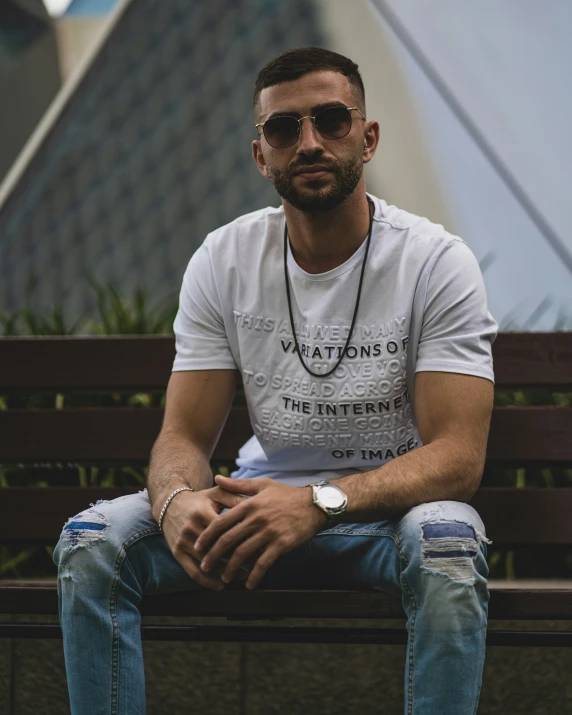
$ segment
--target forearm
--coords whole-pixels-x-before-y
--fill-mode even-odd
[[[337,479],[336,483],[349,495],[345,522],[373,522],[391,518],[395,515],[419,504],[441,500],[465,501],[471,498],[477,487],[482,474],[483,460],[477,452],[469,453],[454,442],[442,438],[397,458],[374,470]]]
[[[208,458],[201,450],[188,439],[179,434],[162,432],[156,440],[151,453],[147,485],[148,492],[154,518],[158,520],[163,504],[171,492],[180,487],[187,486],[197,490],[207,489],[213,486],[213,478]]]

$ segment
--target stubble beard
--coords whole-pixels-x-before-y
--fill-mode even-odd
[[[327,166],[334,174],[336,178],[332,185],[322,187],[311,184],[304,189],[300,189],[294,186],[294,179],[296,172],[301,170],[304,165],[299,165],[293,168],[288,168],[284,170],[268,167],[271,179],[278,194],[285,200],[297,209],[304,212],[318,212],[332,210],[345,201],[355,190],[363,174],[363,160],[361,155],[344,162],[328,162]]]

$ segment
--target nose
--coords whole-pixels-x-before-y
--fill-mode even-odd
[[[301,121],[300,128],[299,143],[298,141],[297,153],[300,154],[312,155],[323,151],[323,148],[321,144],[321,137],[318,132],[311,117],[304,117]]]

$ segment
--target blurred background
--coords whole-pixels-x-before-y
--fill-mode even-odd
[[[0,0],[0,335],[171,333],[184,269],[208,232],[246,213],[280,201],[271,184],[260,176],[251,158],[251,142],[256,136],[250,101],[257,71],[281,50],[316,44],[346,54],[360,65],[366,88],[368,116],[381,122],[381,146],[367,170],[368,189],[391,204],[433,220],[468,241],[482,266],[491,310],[503,330],[547,331],[572,329],[572,239],[569,192],[572,185],[572,95],[570,82],[572,10],[571,0],[482,0],[478,3],[454,0],[211,0]],[[145,642],[148,712],[313,713],[402,712],[405,647]],[[572,648],[496,648],[488,651],[480,711],[489,715],[559,715],[570,711]],[[60,715],[70,712],[61,641],[0,639],[0,715]],[[0,491],[17,487],[145,487],[148,468],[141,464],[67,463],[0,464]],[[0,395],[0,411],[111,407],[164,408],[165,392],[81,394],[28,390]],[[572,552],[568,546],[549,550],[492,546],[487,554],[491,578],[512,581],[542,578],[571,579]],[[482,486],[548,488],[572,487],[571,464],[544,463],[495,465],[485,471]],[[0,543],[0,580],[55,579],[52,544]],[[572,392],[537,390],[496,391],[495,405],[572,407]],[[538,621],[538,629],[562,627],[562,623]]]
[[[488,289],[490,308],[504,330],[572,329],[572,236],[568,195],[572,180],[572,95],[569,77],[572,6],[567,0],[463,3],[441,0],[438,13],[431,4],[415,0],[48,0],[0,0],[0,316],[4,335],[34,332],[91,332],[105,299],[155,316],[115,325],[116,332],[169,332],[185,265],[208,232],[246,212],[279,202],[271,184],[260,177],[249,154],[254,133],[251,109],[252,86],[259,67],[282,50],[311,43],[338,51],[358,62],[365,81],[369,118],[378,118],[382,127],[381,148],[368,170],[368,189],[398,207],[426,216],[467,240],[480,262]]]

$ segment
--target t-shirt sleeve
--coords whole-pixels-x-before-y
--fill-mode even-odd
[[[224,322],[210,256],[207,247],[203,244],[193,255],[184,274],[180,294],[178,311],[173,325],[176,339],[176,355],[173,366],[173,371],[216,369],[236,369],[236,364],[230,348]]]
[[[454,239],[438,257],[429,276],[415,372],[436,371],[459,373],[478,376],[494,381],[491,347],[497,333],[498,326],[488,310],[484,281],[476,258],[468,246],[461,239]]]

